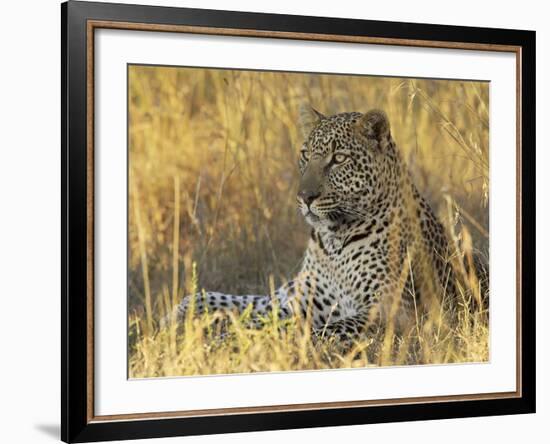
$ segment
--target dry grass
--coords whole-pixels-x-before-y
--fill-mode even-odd
[[[354,367],[381,365],[486,361],[489,353],[487,312],[471,306],[469,286],[477,286],[471,279],[462,280],[464,299],[459,324],[450,330],[434,319],[421,319],[404,336],[394,336],[390,328],[344,352],[329,341],[311,341],[306,321],[293,319],[282,321],[270,316],[262,330],[248,329],[245,317],[230,316],[228,339],[220,342],[210,326],[214,313],[186,321],[185,334],[175,326],[159,329],[158,322],[179,299],[196,288],[238,294],[266,294],[297,271],[310,232],[296,211],[295,196],[298,181],[297,154],[301,139],[296,126],[299,103],[308,102],[326,114],[382,108],[388,113],[394,136],[418,186],[468,256],[472,247],[488,254],[488,140],[489,134],[488,83],[349,76],[337,76],[133,66],[129,74],[130,205],[129,212],[129,257],[130,377],[139,377]]]

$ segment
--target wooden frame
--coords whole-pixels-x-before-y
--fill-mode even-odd
[[[62,5],[62,327],[62,439],[67,442],[76,442],[337,425],[535,412],[535,194],[535,32],[340,19],[94,3],[71,1]],[[94,318],[93,314],[94,156],[93,78],[94,74],[94,30],[103,28],[311,40],[512,52],[516,54],[517,66],[517,273],[517,391],[508,393],[474,394],[453,396],[293,405],[105,416],[94,416]],[[529,114],[529,119],[522,119],[523,113]]]

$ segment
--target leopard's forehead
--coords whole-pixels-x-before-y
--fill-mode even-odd
[[[353,145],[354,139],[354,126],[363,114],[356,112],[350,113],[342,113],[327,117],[321,120],[318,124],[312,131],[307,142],[311,151],[323,154],[337,147]]]

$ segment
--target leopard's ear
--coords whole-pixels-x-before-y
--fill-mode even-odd
[[[304,138],[308,137],[313,129],[325,116],[313,108],[308,104],[301,104],[299,111],[299,123],[300,129]]]
[[[367,141],[376,141],[381,150],[387,146],[391,137],[389,120],[385,112],[380,110],[371,110],[363,115],[355,124],[355,131],[356,135],[360,140]]]

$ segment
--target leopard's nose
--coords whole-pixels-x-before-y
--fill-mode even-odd
[[[300,190],[298,193],[298,197],[308,206],[317,198],[321,195],[319,190],[311,190],[303,189],[305,190]]]

